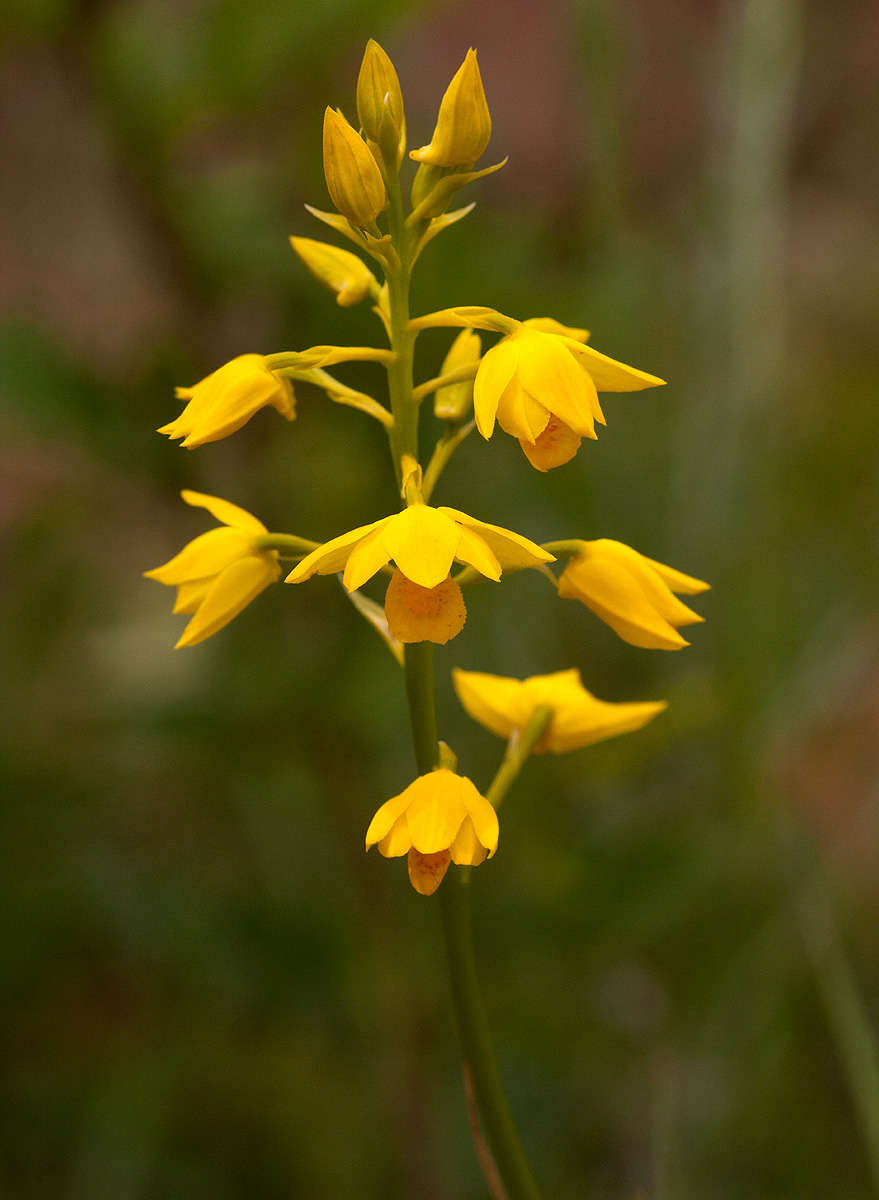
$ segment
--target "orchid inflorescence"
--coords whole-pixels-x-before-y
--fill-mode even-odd
[[[474,169],[490,140],[491,122],[475,51],[470,49],[442,99],[432,140],[407,156],[418,163],[405,208],[400,175],[406,156],[406,122],[398,75],[382,47],[368,42],[355,91],[359,131],[336,109],[325,109],[322,160],[333,211],[308,210],[361,253],[302,236],[289,239],[306,268],[345,307],[368,301],[384,329],[387,347],[325,345],[270,354],[243,353],[177,396],[187,402],[179,416],[159,430],[191,449],[231,435],[267,406],[291,422],[296,418],[295,385],[311,383],[333,400],[378,420],[387,432],[402,508],[319,544],[298,535],[272,532],[245,510],[218,498],[184,490],[185,502],[206,508],[220,523],[146,576],[178,589],[174,611],[191,615],[177,646],[192,646],[215,634],[282,576],[280,557],[295,562],[284,582],[300,584],[317,575],[338,574],[355,607],[381,634],[407,672],[417,672],[425,644],[445,644],[460,632],[466,620],[464,589],[481,580],[499,581],[505,572],[536,569],[565,597],[578,600],[633,646],[672,650],[687,645],[678,629],[702,619],[676,595],[701,593],[708,585],[608,539],[538,542],[450,506],[431,506],[431,496],[452,453],[475,429],[488,442],[499,428],[517,440],[531,466],[542,472],[567,464],[606,421],[598,394],[654,388],[664,381],[592,349],[588,332],[546,317],[517,320],[486,306],[462,305],[412,318],[409,311],[409,276],[426,244],[467,216],[473,206],[449,208],[458,190],[505,165]],[[434,737],[418,763],[422,774],[377,810],[365,838],[387,857],[407,855],[411,883],[422,894],[434,893],[451,863],[473,867],[494,855],[498,840],[497,806],[509,781],[510,770],[483,795]],[[576,669],[520,680],[458,669],[452,674],[458,696],[469,716],[509,742],[514,751],[564,753],[643,726],[665,707],[664,702],[606,703],[584,689]],[[421,329],[458,329],[438,376],[415,385],[412,352]],[[327,369],[348,362],[374,362],[387,371],[389,404],[348,386]],[[442,431],[428,459],[419,454],[419,407],[431,396]],[[360,590],[381,574],[389,575],[382,606]],[[566,559],[558,576],[549,567]],[[484,334],[498,339],[486,349]]]

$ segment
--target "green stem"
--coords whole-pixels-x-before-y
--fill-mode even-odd
[[[554,712],[548,705],[540,705],[533,712],[528,722],[521,731],[515,731],[508,744],[504,759],[486,795],[494,807],[498,808],[548,726]]]
[[[487,1016],[479,987],[470,918],[470,869],[464,868],[449,872],[440,890],[441,907],[452,989],[463,1049],[466,1069],[471,1075],[486,1136],[510,1200],[540,1200],[540,1194],[526,1158],[508,1105],[494,1055]]]
[[[425,774],[434,768],[438,760],[438,744],[434,694],[433,647],[430,642],[407,644],[405,648],[405,664],[406,686],[416,763],[420,774]]]
[[[455,450],[470,434],[475,429],[475,421],[469,421],[465,425],[456,427],[452,433],[441,438],[437,443],[423,477],[422,493],[425,503],[429,502],[433,490],[441,474]]]
[[[269,533],[258,538],[256,542],[257,548],[261,550],[282,549],[290,549],[305,554],[317,548],[320,543],[294,535],[275,533]]]
[[[487,1138],[510,1200],[539,1200],[539,1194],[524,1153],[506,1100],[494,1056],[489,1027],[478,983],[470,924],[469,868],[456,868],[448,873],[440,897],[454,1000],[463,1048],[465,1070],[470,1072]],[[389,226],[399,265],[389,265],[387,276],[390,319],[390,337],[394,358],[388,365],[389,393],[394,422],[388,433],[397,482],[402,483],[401,460],[406,453],[418,460],[418,400],[413,394],[413,355],[416,332],[409,328],[409,290],[411,267],[411,242],[404,215],[398,175],[389,172],[387,183],[389,202]],[[439,762],[433,667],[433,645],[425,642],[405,646],[404,665],[414,750],[419,774],[430,772]]]
[[[388,267],[387,276],[390,323],[389,334],[394,357],[387,369],[393,425],[389,430],[390,449],[397,481],[401,483],[401,461],[404,454],[410,454],[418,461],[418,403],[413,396],[413,379],[414,345],[417,334],[409,329],[409,296],[411,265],[409,258],[409,236],[406,228],[398,175],[394,174],[388,180],[389,211],[388,218],[392,241],[399,259],[399,268]]]

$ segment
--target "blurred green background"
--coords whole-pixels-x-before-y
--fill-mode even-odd
[[[277,528],[320,539],[387,513],[394,502],[381,429],[304,388],[294,426],[262,412],[237,436],[188,454],[151,432],[179,411],[172,394],[237,354],[376,338],[370,313],[338,310],[291,253],[287,235],[323,236],[301,205],[329,207],[320,166],[321,111],[328,102],[352,114],[355,76],[366,37],[377,36],[398,64],[414,146],[428,141],[439,96],[470,44],[477,46],[495,128],[486,163],[509,153],[510,165],[476,190],[477,211],[423,254],[415,310],[472,302],[589,326],[597,348],[671,380],[665,390],[606,398],[609,427],[566,468],[538,477],[508,437],[465,444],[436,498],[538,539],[611,536],[714,583],[684,654],[637,651],[529,573],[471,593],[466,631],[439,654],[441,731],[484,787],[503,747],[462,715],[446,682],[449,666],[523,675],[575,666],[602,699],[670,699],[670,711],[644,731],[567,757],[532,761],[505,810],[500,854],[474,876],[481,971],[511,1103],[548,1198],[691,1200],[874,1197],[879,1191],[879,1110],[871,1029],[879,1020],[876,856],[879,849],[879,632],[876,559],[879,270],[875,7],[852,0],[399,3],[341,0],[7,0],[0,16],[0,527],[8,563],[2,595],[2,1074],[0,1193],[14,1200],[343,1197],[466,1200],[486,1196],[469,1138],[435,905],[410,891],[402,863],[362,854],[362,831],[375,808],[414,775],[398,668],[331,579],[268,591],[217,638],[176,654],[170,592],[140,577],[208,526],[177,498],[181,486],[223,495]],[[419,376],[434,374],[449,338],[434,331],[419,341]],[[339,369],[353,386],[378,387],[377,369]]]

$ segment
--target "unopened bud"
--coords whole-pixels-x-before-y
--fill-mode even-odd
[[[366,47],[357,82],[356,97],[358,117],[365,136],[380,147],[386,159],[390,151],[391,161],[386,164],[396,169],[405,149],[405,119],[402,94],[397,74],[390,59],[382,47],[371,38]]]
[[[345,307],[358,303],[368,296],[373,290],[377,293],[378,285],[372,273],[357,255],[320,241],[301,237],[290,237],[291,245],[315,279],[335,294],[338,305]]]
[[[410,157],[420,162],[445,167],[463,166],[475,163],[484,152],[490,139],[491,122],[475,51],[471,48],[447,89],[440,105],[437,122],[430,144],[410,152]]]
[[[323,128],[323,155],[326,183],[334,205],[353,225],[362,228],[373,223],[386,204],[386,191],[378,165],[364,141],[339,111],[326,107]]]
[[[442,420],[460,422],[466,418],[472,408],[474,380],[472,378],[443,386],[437,389],[434,400],[434,412],[436,417]],[[473,366],[475,375],[475,368],[481,357],[481,338],[474,330],[465,328],[458,335],[453,342],[442,364],[440,374],[445,375],[463,367]]]

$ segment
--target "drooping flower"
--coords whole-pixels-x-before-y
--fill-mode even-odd
[[[290,237],[290,243],[314,278],[334,294],[339,305],[346,308],[372,295],[377,299],[379,290],[377,282],[369,269],[357,255],[321,241],[300,237]]]
[[[585,331],[555,331],[545,319],[523,323],[483,355],[474,385],[474,405],[477,427],[485,439],[491,438],[496,420],[507,433],[517,438],[532,464],[542,471],[563,464],[574,456],[583,437],[595,439],[595,422],[606,424],[598,399],[598,390],[629,391],[660,385],[665,381],[600,354],[569,333],[578,332],[585,338]]]
[[[287,583],[300,583],[315,574],[330,574],[344,571],[343,584],[350,592],[359,588],[392,560],[402,575],[418,589],[436,589],[447,580],[454,561],[469,565],[486,577],[498,582],[504,567],[536,567],[555,558],[528,539],[508,530],[482,522],[449,507],[434,508],[423,503],[412,503],[401,512],[343,534],[308,554],[286,577]],[[446,592],[433,614],[430,604],[420,598],[416,604],[406,588],[397,599],[404,608],[416,611],[426,624],[423,640],[448,641],[449,608],[463,604],[453,590]],[[414,629],[401,619],[393,603],[385,608],[392,632],[402,640],[412,641]]]
[[[325,179],[332,200],[338,211],[357,227],[370,226],[387,203],[385,184],[375,158],[360,135],[353,128],[340,111],[327,107],[325,111],[323,130],[323,155]]]
[[[668,706],[665,702],[610,703],[599,700],[582,686],[579,670],[573,669],[523,680],[455,669],[452,675],[457,696],[471,717],[499,736],[509,738],[515,730],[523,730],[538,707],[545,706],[553,710],[549,724],[534,749],[535,753],[564,753],[640,728]]]
[[[194,614],[174,648],[194,645],[213,635],[230,622],[267,587],[278,580],[281,572],[275,550],[260,550],[258,541],[269,532],[262,523],[242,508],[221,499],[185,489],[181,494],[187,504],[205,508],[222,523],[221,527],[203,534],[187,544],[177,555],[164,565],[144,573],[145,577],[178,588],[173,612]]]
[[[470,47],[462,64],[451,81],[440,104],[436,126],[430,144],[410,152],[410,157],[421,163],[441,167],[469,166],[476,162],[486,150],[491,134],[491,120],[478,65],[476,51]]]
[[[642,555],[627,545],[611,539],[578,542],[578,552],[572,557],[559,580],[558,595],[580,600],[627,642],[638,647],[677,650],[689,644],[677,631],[678,627],[702,622],[703,618],[677,599],[674,593],[697,594],[710,589],[710,585]]]
[[[157,430],[172,439],[183,438],[182,445],[188,449],[225,438],[245,425],[256,412],[270,404],[289,421],[295,418],[295,397],[290,380],[269,369],[263,356],[256,354],[244,354],[233,359],[191,387],[177,387],[176,397],[189,401],[178,417]]]
[[[450,864],[476,866],[495,854],[499,832],[497,815],[493,807],[469,779],[446,768],[440,768],[419,777],[400,794],[386,801],[375,814],[367,831],[365,841],[367,851],[375,843],[384,857],[396,857],[408,854],[409,877],[415,890],[427,896],[436,891]]]

